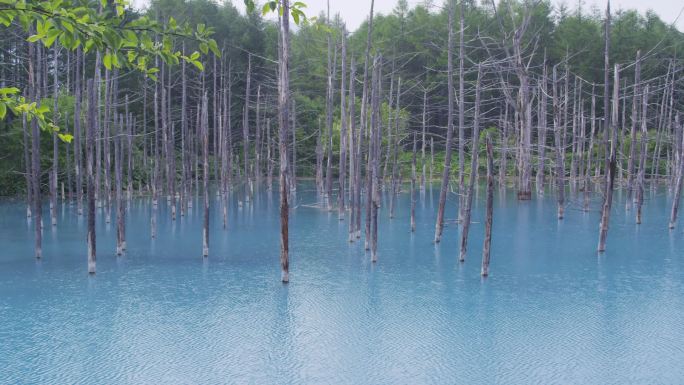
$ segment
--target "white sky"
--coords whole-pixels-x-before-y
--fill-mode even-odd
[[[626,9],[635,9],[643,14],[649,9],[653,10],[666,23],[674,23],[680,31],[684,31],[684,0],[611,0],[611,10]],[[329,0],[331,15],[338,13],[347,24],[347,28],[353,31],[364,21],[368,14],[370,6],[370,0]],[[315,16],[327,9],[327,0],[302,0],[307,6],[305,13],[310,16]],[[398,0],[375,0],[375,12],[386,14],[392,11]],[[584,4],[583,9],[588,9],[593,6],[604,9],[606,0],[580,0]],[[557,5],[564,3],[572,10],[579,0],[552,0]],[[150,0],[133,0],[134,7],[144,7]],[[244,9],[243,0],[231,0],[238,8]],[[423,0],[407,0],[410,7],[424,2]],[[443,5],[443,0],[433,0],[432,3],[436,6]],[[261,4],[265,0],[256,0]]]

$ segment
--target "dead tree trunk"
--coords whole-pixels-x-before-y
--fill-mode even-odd
[[[251,76],[251,55],[248,55],[248,65],[246,83],[245,100],[244,104],[243,119],[243,166],[245,182],[245,201],[249,201],[249,173],[248,169],[249,161],[249,102],[250,98]]]
[[[371,39],[373,27],[373,22],[374,0],[371,0],[365,55],[363,83],[361,103],[361,112],[360,117],[361,125],[357,137],[356,158],[357,162],[355,182],[357,205],[357,213],[356,217],[357,225],[357,232],[356,239],[360,238],[361,226],[361,184],[362,144],[364,132],[368,130],[368,118],[367,114],[368,110],[368,68],[370,64],[370,53],[372,41]],[[368,238],[369,228],[366,234],[367,235],[365,248],[368,249]],[[369,220],[365,221],[368,225]]]
[[[640,157],[639,158],[639,170],[637,178],[637,188],[636,205],[637,207],[636,220],[637,225],[641,223],[641,218],[643,201],[644,183],[646,164],[648,134],[647,129],[647,111],[648,105],[649,85],[647,84],[644,89],[642,106],[641,123]],[[676,221],[676,209],[673,207],[674,216],[671,215],[671,229],[674,225],[673,221]],[[678,199],[679,192],[675,193]]]
[[[209,253],[209,170],[209,158],[208,160],[209,146],[208,119],[208,98],[206,92],[205,93],[202,100],[201,113],[201,123],[200,128],[202,139],[203,172],[203,179],[202,177],[204,199],[203,214],[203,257],[208,257]]]
[[[491,239],[492,233],[493,205],[494,179],[493,148],[490,136],[488,135],[486,140],[487,158],[487,194],[486,203],[485,226],[485,232],[483,244],[482,260],[481,275],[485,277],[488,276],[490,260]]]
[[[355,176],[357,171],[356,154],[355,150],[356,146],[355,137],[356,130],[355,109],[355,61],[353,55],[350,64],[349,89],[349,123],[350,127],[348,134],[349,140],[348,144],[349,152],[349,195],[350,209],[349,232],[349,242],[353,242],[355,238],[354,234],[356,219],[356,206],[358,203],[355,192],[356,188]]]
[[[326,105],[326,127],[327,131],[326,144],[326,158],[327,156],[325,183],[325,192],[327,205],[329,210],[332,210],[332,190],[333,170],[332,166],[333,162],[333,133],[332,129],[333,121],[333,105],[334,81],[336,65],[332,57],[333,48],[330,36],[328,36],[328,71]]]
[[[469,230],[471,219],[472,203],[474,190],[474,186],[476,181],[477,175],[479,148],[479,130],[480,118],[479,114],[480,106],[481,82],[482,70],[479,64],[476,84],[472,139],[471,158],[471,164],[469,181],[464,202],[465,206],[463,210],[464,215],[461,241],[460,246],[459,262],[463,262],[465,260]]]
[[[87,82],[87,95],[88,103],[86,133],[86,150],[87,184],[87,201],[88,205],[87,232],[87,238],[88,254],[87,258],[88,266],[88,273],[93,274],[96,272],[96,241],[95,222],[96,218],[95,203],[96,198],[95,194],[94,157],[94,148],[97,113],[97,101],[93,81],[92,79]]]
[[[546,153],[547,121],[547,97],[548,93],[547,86],[547,75],[546,56],[545,54],[542,72],[542,77],[539,89],[539,101],[538,124],[539,134],[538,141],[539,163],[536,178],[536,182],[538,194],[543,195],[544,193],[544,188]]]
[[[399,132],[400,110],[401,79],[400,76],[397,81],[396,108],[394,124],[395,126],[394,135],[394,139],[390,141],[390,137],[388,134],[388,145],[393,146],[392,161],[392,170],[389,193],[390,193],[390,200],[389,215],[390,219],[394,218],[394,213],[397,185],[396,181],[397,177],[397,163],[399,143]],[[392,127],[388,125],[388,133],[391,133]]]
[[[631,124],[631,130],[630,153],[628,160],[627,180],[626,205],[627,210],[631,205],[632,193],[634,186],[633,187],[635,176],[635,165],[637,154],[637,128],[639,104],[640,68],[640,61],[641,51],[639,50],[636,57],[635,68],[634,87],[632,103]]]
[[[35,234],[35,257],[39,260],[42,256],[42,211],[41,188],[40,138],[40,129],[36,119],[32,119],[31,124],[32,146],[31,150],[32,160],[31,172],[34,226]],[[41,83],[42,65],[41,50],[29,42],[29,81],[30,95],[29,99],[32,100],[40,105],[41,93]],[[34,55],[34,51],[37,65],[35,69],[33,65]]]
[[[115,133],[114,140],[114,161],[115,183],[116,214],[117,216],[117,231],[116,254],[120,256],[123,252],[124,249],[123,244],[123,237],[124,207],[122,201],[122,167],[121,152],[122,142],[121,137],[123,125],[123,118],[119,116],[118,132]]]
[[[608,167],[606,171],[606,186],[601,218],[598,251],[601,252],[605,251],[606,242],[609,225],[610,213],[612,205],[613,191],[616,168],[616,152],[617,142],[616,144],[618,110],[619,96],[619,64],[615,64],[614,74],[613,107],[609,126],[610,134],[610,149]]]
[[[422,122],[422,127],[421,150],[421,161],[422,169],[420,187],[423,192],[425,191],[426,179],[426,133],[427,111],[427,88],[424,88],[423,97]]]
[[[415,213],[416,201],[416,148],[416,134],[414,131],[413,136],[413,146],[412,157],[411,180],[411,198],[410,219],[411,231],[414,232],[416,227]]]
[[[347,112],[345,106],[346,92],[345,94],[346,70],[346,33],[343,25],[342,30],[341,67],[340,96],[340,148],[339,171],[338,181],[339,185],[338,202],[338,214],[339,220],[343,220],[346,211],[345,204],[345,196],[346,188],[345,184],[346,178],[347,136]]]
[[[563,219],[564,215],[565,191],[565,177],[564,150],[562,136],[562,130],[560,122],[561,118],[561,112],[559,98],[557,72],[557,67],[553,66],[553,73],[552,85],[553,93],[553,110],[554,132],[555,142],[556,164],[557,201],[557,215],[558,219]]]
[[[669,228],[672,229],[675,227],[678,215],[678,210],[681,193],[682,183],[684,176],[684,160],[680,159],[677,172],[676,170],[676,182],[675,184],[673,200],[669,224]],[[675,114],[675,127],[681,135],[684,135],[684,129],[680,126],[679,113]],[[684,137],[680,136],[680,154],[684,154]],[[642,147],[645,147],[643,143],[644,139],[642,137]]]
[[[52,136],[53,148],[53,158],[50,182],[50,199],[51,221],[52,226],[57,226],[57,211],[56,207],[58,184],[58,141],[57,132],[54,132]],[[58,119],[57,111],[58,109],[58,78],[57,74],[58,62],[58,47],[55,43],[53,50],[53,121],[57,123]]]
[[[460,19],[459,42],[459,88],[458,105],[459,111],[458,130],[459,180],[459,199],[458,218],[460,221],[463,217],[463,209],[464,177],[465,155],[464,151],[465,145],[464,121],[465,116],[464,65],[464,56],[465,52],[464,37],[465,28],[464,17],[464,2],[460,0]],[[452,20],[453,16],[450,13],[450,35],[452,32]],[[451,43],[449,43],[449,56],[448,60],[451,60]],[[453,109],[451,99],[449,102],[449,109]],[[453,13],[453,5],[450,5],[450,12]],[[453,124],[452,117],[449,117],[449,123]],[[452,74],[450,72],[449,79],[451,81]],[[451,88],[448,92],[452,93]]]
[[[369,137],[369,167],[368,172],[370,176],[368,188],[371,192],[371,198],[368,203],[371,209],[371,221],[370,238],[371,262],[377,262],[377,235],[378,223],[377,225],[378,209],[380,204],[379,177],[380,136],[381,128],[380,101],[382,78],[381,66],[382,60],[382,56],[376,55],[373,66],[374,74],[371,109],[371,129]]]
[[[289,219],[288,188],[287,182],[288,172],[287,145],[287,135],[289,131],[289,55],[289,0],[281,0],[281,8],[282,14],[280,26],[280,47],[281,51],[279,65],[279,79],[278,84],[279,100],[279,145],[280,167],[279,185],[280,197],[280,222],[281,226],[280,230],[280,251],[281,281],[285,283],[289,282]]]
[[[453,1],[449,0],[448,42],[447,61],[448,112],[447,114],[447,135],[445,147],[445,158],[439,199],[434,242],[439,244],[443,229],[446,198],[449,182],[451,162],[451,150],[453,134],[453,64],[452,60],[453,46],[453,28],[454,8]]]

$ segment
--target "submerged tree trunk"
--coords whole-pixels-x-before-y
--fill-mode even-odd
[[[348,133],[349,140],[348,144],[349,152],[349,194],[350,210],[349,231],[348,238],[349,242],[353,242],[355,238],[356,210],[356,205],[359,203],[356,198],[356,185],[355,176],[357,172],[356,150],[355,152],[356,144],[355,138],[356,132],[355,107],[355,72],[356,70],[354,57],[352,56],[350,64],[349,93],[349,125],[350,125]]]
[[[485,226],[485,232],[483,244],[482,260],[481,275],[485,277],[488,276],[490,260],[491,239],[492,233],[493,201],[494,184],[493,181],[494,179],[493,174],[494,170],[492,141],[488,134],[486,141],[487,159],[487,194],[486,203]]]
[[[201,132],[202,140],[203,172],[203,179],[202,177],[204,199],[203,214],[203,249],[202,253],[205,258],[209,256],[209,175],[209,165],[208,154],[209,150],[208,117],[208,98],[206,92],[205,93],[202,100],[201,113],[201,124],[200,128]]]
[[[53,158],[50,182],[50,201],[51,221],[52,227],[57,225],[57,210],[56,206],[58,185],[58,166],[59,162],[58,153],[58,139],[57,132],[54,132],[52,136],[53,150]],[[58,121],[58,117],[57,113],[58,107],[58,79],[57,75],[58,55],[57,43],[55,44],[53,50],[53,120],[56,124]]]
[[[562,137],[561,116],[558,87],[557,70],[556,65],[553,68],[553,82],[552,86],[553,92],[553,110],[554,132],[555,143],[556,163],[557,202],[557,219],[563,219],[564,215],[565,191],[565,179],[564,150]]]
[[[370,175],[369,182],[367,187],[370,192],[370,198],[368,202],[370,209],[370,240],[371,262],[377,262],[377,233],[378,225],[377,221],[378,215],[378,209],[380,204],[379,175],[380,140],[381,126],[380,101],[382,78],[382,73],[381,69],[382,57],[378,54],[375,58],[373,66],[374,70],[371,110],[371,128],[369,138],[369,145],[368,156],[369,160],[367,173]]]
[[[285,283],[289,282],[289,212],[287,179],[288,175],[287,142],[287,135],[289,131],[289,124],[290,120],[289,111],[289,19],[289,0],[281,0],[281,8],[282,14],[280,26],[280,46],[281,52],[279,64],[278,98],[279,104],[279,145],[280,167],[279,185],[280,197],[280,253],[281,281]]]
[[[682,185],[682,181],[684,178],[684,160],[680,159],[679,163],[679,167],[677,171],[676,177],[676,181],[669,224],[669,228],[672,229],[675,227],[678,215],[678,211],[680,200]],[[675,114],[675,127],[680,131],[680,135],[684,135],[684,129],[680,126],[679,113]],[[680,136],[680,154],[684,154],[684,137]],[[642,143],[645,141],[642,137]],[[642,148],[646,146],[643,143]],[[643,128],[643,122],[642,125]]]
[[[96,124],[97,105],[94,85],[92,79],[87,82],[87,96],[88,102],[86,134],[87,191],[88,214],[87,223],[87,239],[88,253],[87,257],[88,267],[88,272],[93,275],[96,271],[96,258],[95,207],[95,202],[96,198],[95,191],[94,160],[94,147]]]
[[[347,112],[345,106],[345,100],[347,95],[345,94],[346,70],[346,34],[344,26],[342,28],[341,70],[340,93],[340,144],[339,175],[338,212],[338,216],[340,220],[344,219],[346,208],[345,209],[346,174],[347,140]]]
[[[119,116],[118,133],[117,131],[114,137],[114,161],[115,183],[116,214],[117,216],[117,230],[116,255],[122,255],[124,248],[124,206],[122,202],[122,158],[121,154],[122,150],[122,141],[121,137],[123,125],[123,117]]]
[[[636,213],[636,223],[641,224],[645,172],[646,164],[648,134],[647,129],[647,111],[648,105],[649,85],[647,84],[644,89],[642,106],[641,123],[640,157],[639,158],[639,170],[637,178],[637,195],[636,204],[637,208]],[[676,220],[676,212],[674,213],[674,219],[671,214],[671,219]],[[680,191],[676,192],[677,199]],[[673,211],[677,211],[674,208],[673,206]],[[684,141],[680,141],[680,143],[684,143]],[[680,186],[681,184],[681,177],[680,179]]]
[[[613,107],[609,126],[610,148],[608,167],[606,171],[606,186],[601,218],[599,238],[598,251],[601,252],[605,251],[608,228],[609,228],[610,213],[612,205],[614,183],[616,168],[617,127],[616,129],[618,114],[619,92],[619,76],[620,66],[616,63],[614,73]]]
[[[477,177],[479,145],[479,124],[480,118],[479,114],[480,106],[481,82],[482,70],[480,65],[478,65],[478,72],[475,91],[475,100],[472,137],[471,164],[468,188],[466,192],[467,195],[463,201],[465,206],[463,210],[463,224],[459,260],[461,263],[465,260],[469,230],[471,219],[472,203],[475,183]]]
[[[414,131],[413,136],[413,146],[412,157],[411,180],[411,193],[410,200],[411,198],[410,207],[410,221],[411,231],[414,232],[416,227],[415,213],[416,201],[416,139],[416,134]]]
[[[626,203],[626,208],[631,207],[632,192],[634,187],[635,171],[635,163],[637,160],[637,127],[639,104],[640,68],[640,61],[641,53],[640,49],[637,53],[635,65],[634,88],[632,102],[631,127],[630,154],[628,160],[627,180]]]
[[[42,211],[41,188],[40,138],[40,130],[36,119],[31,119],[31,137],[32,141],[31,150],[31,177],[35,243],[35,257],[39,260],[42,256]],[[41,93],[40,94],[42,66],[41,49],[33,44],[29,43],[29,99],[40,105]],[[33,63],[35,53],[35,61],[37,65],[35,69]]]
[[[453,64],[452,60],[453,42],[453,26],[454,8],[453,1],[449,0],[449,7],[448,47],[447,56],[447,83],[448,103],[447,126],[447,135],[445,147],[445,158],[438,207],[434,241],[436,243],[440,243],[444,222],[444,213],[450,173],[452,151],[451,150],[453,134]]]
[[[547,87],[547,74],[546,57],[545,55],[542,73],[542,77],[539,89],[539,101],[538,124],[539,134],[538,141],[539,163],[536,176],[537,193],[541,195],[544,194],[545,165],[546,159],[547,115],[547,96],[548,92]]]

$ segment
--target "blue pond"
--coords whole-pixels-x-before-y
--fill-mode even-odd
[[[409,232],[409,196],[400,194],[395,219],[389,220],[386,202],[380,212],[378,264],[371,264],[362,242],[347,243],[347,221],[339,221],[337,214],[308,206],[316,200],[309,184],[300,186],[291,216],[291,283],[280,284],[277,194],[259,193],[251,203],[239,208],[233,195],[227,232],[222,229],[217,201],[213,201],[210,258],[201,258],[201,217],[198,200],[189,215],[172,222],[165,202],[159,202],[157,240],[150,240],[151,202],[142,198],[132,200],[128,216],[128,253],[115,257],[115,225],[98,221],[98,274],[90,277],[86,271],[85,218],[78,217],[74,206],[59,205],[59,225],[53,230],[45,220],[43,261],[33,259],[33,233],[22,202],[0,202],[0,383],[111,384],[126,383],[341,384],[684,384],[684,232],[667,230],[670,198],[663,189],[647,193],[643,225],[634,225],[634,211],[625,211],[624,197],[617,193],[606,254],[596,255],[599,201],[592,201],[590,212],[582,212],[580,198],[570,198],[564,221],[556,220],[554,194],[519,203],[512,191],[496,193],[490,278],[480,278],[484,193],[481,189],[474,208],[468,259],[462,264],[458,262],[459,228],[452,222],[457,213],[454,194],[447,205],[448,222],[441,245],[432,244],[438,192],[429,189],[417,202],[417,230]]]

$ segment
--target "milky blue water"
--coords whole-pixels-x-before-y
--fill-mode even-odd
[[[496,194],[490,278],[479,276],[483,233],[483,191],[474,208],[468,259],[462,264],[458,262],[459,228],[451,221],[440,245],[432,244],[438,190],[421,196],[417,204],[417,230],[410,234],[408,194],[401,194],[395,219],[389,220],[386,203],[379,216],[379,262],[373,265],[361,242],[347,242],[347,221],[339,221],[337,214],[307,206],[317,199],[301,185],[291,217],[291,282],[286,286],[279,282],[277,196],[261,192],[252,203],[239,208],[235,199],[231,200],[228,231],[223,231],[217,204],[213,202],[210,257],[201,258],[201,216],[198,203],[188,215],[172,223],[165,202],[160,202],[158,239],[150,240],[151,208],[147,199],[134,199],[128,215],[128,254],[115,256],[115,225],[98,222],[97,275],[86,274],[85,218],[79,218],[71,205],[60,206],[58,228],[45,227],[43,261],[33,259],[33,233],[22,203],[0,202],[0,383],[111,384],[125,383],[354,384],[684,384],[684,235],[681,229],[670,232],[667,227],[670,197],[662,190],[646,196],[643,225],[634,225],[633,211],[625,211],[622,197],[617,196],[605,255],[595,253],[598,233],[598,200],[584,213],[579,199],[569,201],[564,221],[556,220],[554,195],[518,203],[513,192]],[[456,198],[451,195],[446,216],[452,221],[456,215]]]

